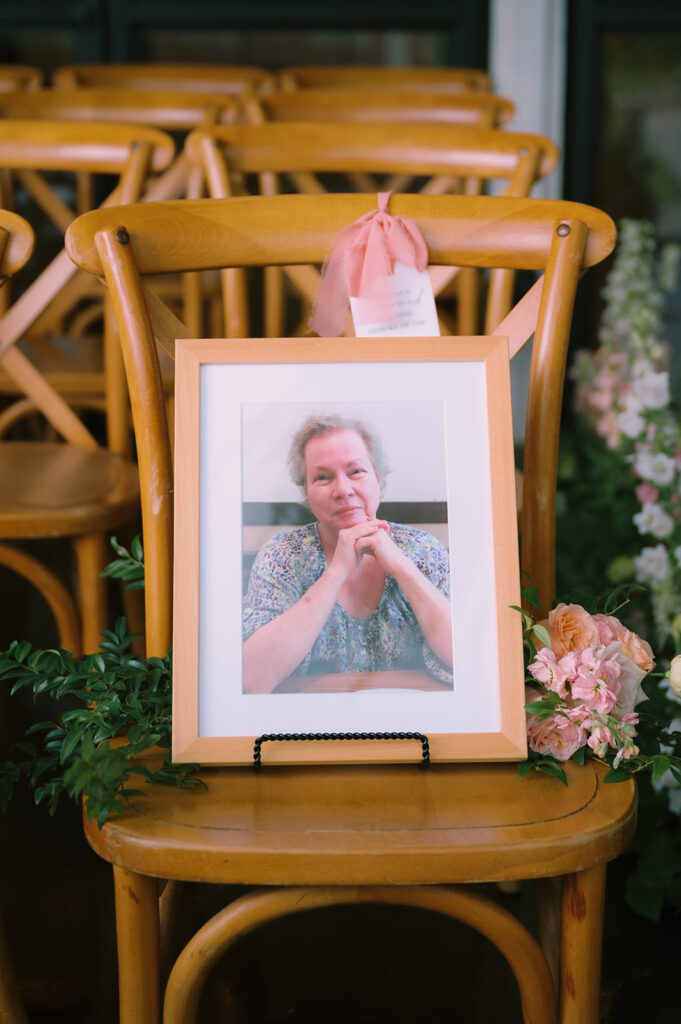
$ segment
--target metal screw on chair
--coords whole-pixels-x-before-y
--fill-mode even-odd
[[[116,229],[115,237],[116,241],[123,245],[127,245],[129,242],[129,235],[126,229],[122,228]]]
[[[565,223],[560,223],[557,228],[557,235],[560,237],[565,237],[569,235],[571,230],[569,225]]]

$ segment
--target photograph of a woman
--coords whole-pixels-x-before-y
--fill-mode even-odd
[[[291,678],[347,673],[413,672],[412,679],[425,678],[416,688],[451,689],[453,682],[452,621],[448,549],[432,534],[415,526],[387,521],[378,515],[389,466],[380,439],[366,422],[336,414],[306,416],[292,438],[288,458],[289,473],[314,517],[314,522],[279,531],[261,546],[251,570],[243,607],[243,689],[245,693],[273,693]]]

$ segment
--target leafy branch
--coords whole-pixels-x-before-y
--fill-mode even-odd
[[[140,794],[131,784],[135,777],[148,783],[193,786],[201,784],[194,776],[196,765],[176,765],[171,762],[171,651],[163,658],[140,658],[131,650],[135,635],[127,631],[125,619],[120,617],[112,630],[104,630],[98,652],[78,658],[61,649],[34,650],[27,641],[14,641],[6,651],[0,652],[0,685],[9,684],[11,696],[21,690],[31,690],[34,701],[45,694],[64,707],[52,721],[40,721],[30,726],[23,741],[15,745],[16,758],[0,763],[0,812],[6,809],[17,785],[23,782],[31,787],[36,804],[45,803],[53,814],[63,792],[76,801],[83,797],[88,820],[96,819],[100,827],[112,813],[124,813],[126,797]],[[141,545],[137,538],[132,544],[130,553],[113,541],[119,560],[108,567],[107,575],[118,577],[137,587],[144,574]],[[148,757],[151,748],[158,748],[156,757]]]

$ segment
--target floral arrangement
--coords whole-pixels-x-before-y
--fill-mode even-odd
[[[681,426],[673,409],[669,375],[670,352],[661,335],[665,295],[673,290],[681,249],[668,244],[657,259],[652,225],[648,221],[621,220],[617,254],[603,291],[605,307],[599,330],[599,347],[593,352],[579,351],[571,374],[576,380],[576,407],[586,418],[593,430],[630,465],[639,508],[632,518],[637,531],[647,541],[630,562],[635,578],[649,589],[656,634],[661,645],[681,632]]]
[[[681,654],[674,658],[667,673],[656,672],[651,646],[620,621],[616,600],[630,588],[625,584],[592,603],[603,611],[590,610],[576,603],[560,603],[540,623],[523,610],[527,673],[526,704],[529,757],[518,766],[521,776],[536,768],[568,784],[563,764],[571,758],[583,765],[587,756],[608,766],[604,782],[616,782],[637,773],[639,778],[639,826],[630,850],[635,862],[625,884],[625,901],[640,915],[658,921],[667,905],[681,909],[681,725]],[[528,601],[536,600],[536,592],[525,590],[524,595]]]
[[[630,761],[640,767],[640,750],[634,741],[639,717],[634,707],[646,698],[641,683],[655,666],[650,645],[624,626],[620,620],[611,614],[590,614],[582,605],[561,603],[550,612],[547,620],[538,623],[526,615],[526,631],[529,653],[527,669],[530,678],[526,690],[528,722],[528,746],[536,756],[527,765],[547,768],[544,757],[561,763],[577,755],[582,763],[587,750],[616,770],[622,762]],[[552,773],[565,780],[564,772],[553,767]]]

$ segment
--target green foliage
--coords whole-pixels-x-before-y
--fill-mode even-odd
[[[135,774],[149,781],[191,785],[194,766],[171,764],[169,749],[160,768],[152,769],[137,761],[142,753],[153,747],[171,748],[171,657],[140,659],[130,650],[134,636],[126,631],[125,619],[120,618],[113,629],[104,631],[98,652],[77,659],[64,650],[33,650],[27,642],[13,641],[8,650],[0,653],[0,684],[9,685],[11,695],[28,688],[35,698],[45,694],[66,705],[54,721],[38,721],[27,730],[27,742],[16,745],[17,758],[0,765],[0,810],[5,810],[16,785],[23,779],[32,787],[36,803],[45,803],[53,814],[64,791],[75,800],[84,797],[87,816],[102,824],[110,814],[124,811],[124,797],[136,791],[128,783]],[[112,744],[113,739],[125,735],[125,742]]]
[[[111,545],[120,557],[108,565],[101,575],[105,577],[120,579],[124,581],[128,590],[143,589],[145,584],[142,543],[138,535],[132,540],[130,552],[120,544],[115,537],[111,538]]]
[[[102,825],[110,815],[124,812],[126,797],[140,794],[130,783],[136,777],[149,783],[194,786],[196,765],[176,765],[171,762],[171,652],[165,658],[139,658],[132,649],[134,634],[128,633],[124,617],[119,619],[112,630],[104,630],[98,652],[77,658],[63,649],[34,650],[27,641],[14,641],[6,651],[0,652],[0,685],[9,686],[11,696],[22,690],[31,690],[34,700],[44,694],[63,707],[54,720],[37,722],[29,727],[24,741],[14,747],[15,758],[0,763],[0,811],[5,811],[17,785],[23,782],[31,787],[36,804],[44,803],[53,814],[63,792],[76,801],[83,799],[88,818]],[[131,586],[143,585],[144,573],[141,544],[137,538],[131,545],[131,552],[111,541],[119,557],[104,574],[125,580]],[[167,750],[159,767],[155,766],[159,758],[145,762],[141,756],[155,746]]]

